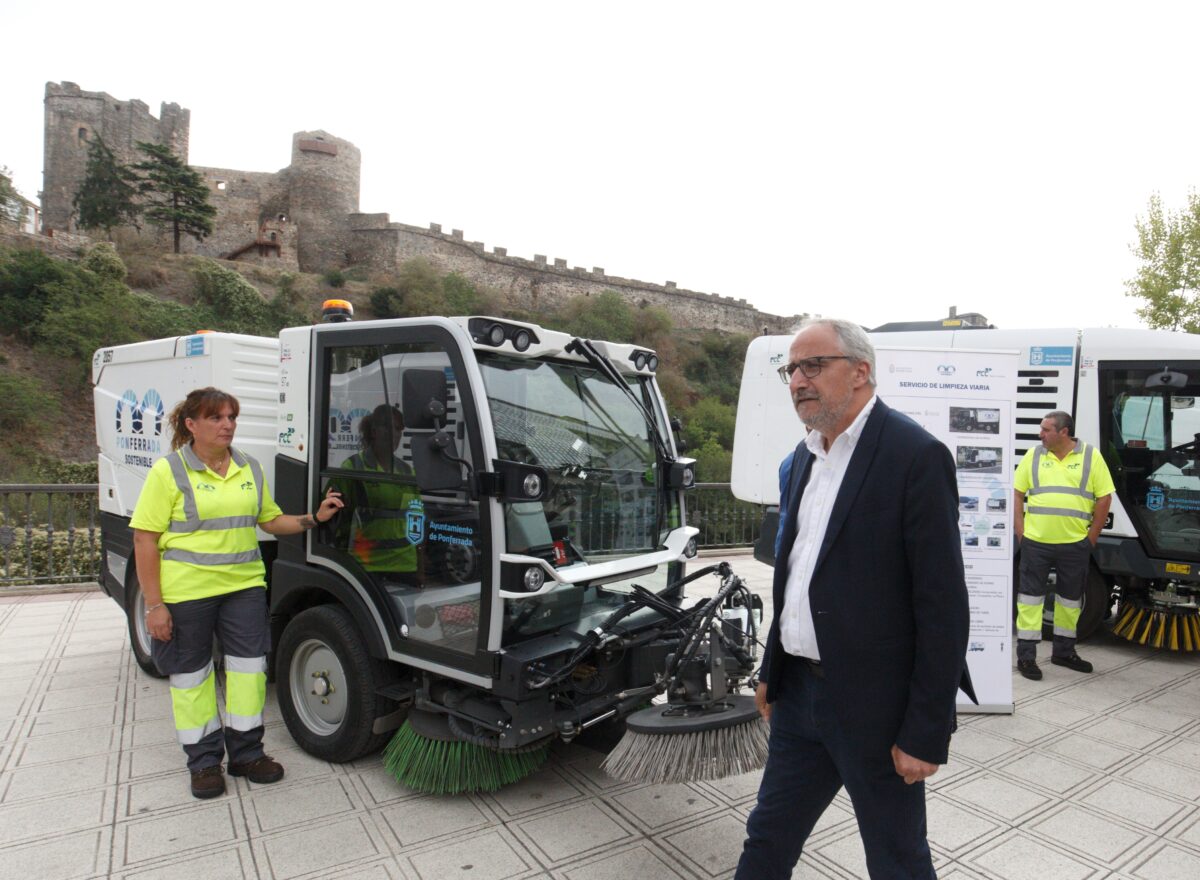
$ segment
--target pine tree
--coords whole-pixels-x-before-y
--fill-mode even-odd
[[[84,179],[73,200],[79,227],[85,229],[103,229],[109,239],[113,228],[129,224],[141,229],[138,221],[140,214],[136,201],[138,193],[137,184],[138,179],[131,169],[117,161],[114,154],[97,135],[90,143]]]
[[[179,253],[182,233],[202,240],[213,232],[216,209],[208,201],[208,189],[202,177],[165,146],[138,141],[137,147],[148,158],[132,166],[144,175],[139,184],[139,190],[145,200],[143,211],[146,218],[161,226],[169,226],[173,232],[174,253]]]

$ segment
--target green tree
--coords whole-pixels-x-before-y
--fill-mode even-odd
[[[620,294],[612,290],[606,290],[594,295],[577,296],[567,303],[565,315],[569,332],[583,338],[629,343],[633,341],[635,329],[635,314]]]
[[[138,188],[145,201],[144,216],[156,224],[172,229],[174,253],[179,253],[181,237],[184,233],[201,241],[212,233],[216,209],[209,202],[209,191],[202,177],[187,165],[166,146],[138,141],[137,148],[148,158],[132,166],[143,175]]]
[[[375,289],[370,297],[371,308],[379,318],[411,317],[446,314],[445,295],[442,278],[426,259],[416,258],[402,264],[392,285]]]
[[[1152,328],[1200,332],[1200,196],[1191,192],[1185,209],[1178,213],[1165,209],[1158,194],[1151,197],[1146,218],[1136,218],[1137,242],[1130,248],[1141,262],[1135,278],[1126,283],[1128,295],[1143,300],[1144,304],[1136,313]]]
[[[97,135],[89,144],[85,176],[73,200],[79,227],[85,229],[103,229],[107,238],[111,236],[112,230],[118,226],[132,225],[140,229],[139,219],[140,213],[137,203],[138,191],[138,178],[131,169],[117,161],[114,155],[101,138]]]
[[[683,413],[684,428],[682,434],[690,449],[699,449],[711,440],[715,441],[722,449],[732,450],[736,414],[734,407],[715,398],[707,397],[699,400]]]
[[[0,165],[0,222],[19,224],[21,215],[21,199],[12,182],[12,171],[5,166]]]

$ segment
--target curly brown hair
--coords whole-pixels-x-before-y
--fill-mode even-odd
[[[193,437],[186,425],[186,420],[203,418],[217,413],[225,406],[229,404],[236,419],[240,411],[240,404],[235,396],[214,387],[206,387],[193,390],[178,404],[172,410],[168,419],[172,432],[171,449],[174,451],[191,442]]]

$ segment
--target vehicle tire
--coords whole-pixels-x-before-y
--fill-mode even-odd
[[[390,737],[390,733],[374,734],[372,728],[376,718],[388,714],[396,705],[375,693],[387,674],[385,665],[370,657],[364,646],[364,639],[350,614],[341,606],[329,604],[306,609],[286,624],[276,652],[276,687],[281,713],[292,737],[307,752],[321,759],[337,763],[348,762],[380,749]]]
[[[145,603],[136,571],[132,571],[127,585],[125,606],[131,650],[135,660],[142,671],[151,677],[161,679],[166,677],[156,668],[151,653],[151,636],[146,626]]]
[[[1089,567],[1084,589],[1083,605],[1077,625],[1076,635],[1077,641],[1085,640],[1095,633],[1110,613],[1112,586],[1108,579],[1092,563]],[[1046,597],[1043,615],[1043,640],[1052,640],[1054,633],[1053,615],[1054,611],[1053,581]]]

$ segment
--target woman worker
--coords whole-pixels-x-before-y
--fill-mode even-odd
[[[270,634],[264,567],[254,526],[274,535],[293,535],[332,518],[343,504],[333,493],[326,496],[315,514],[284,515],[271,496],[258,461],[232,447],[239,407],[237,399],[210,386],[192,391],[171,413],[172,451],[152,466],[132,517],[136,567],[144,600],[154,663],[169,679],[175,725],[191,774],[191,793],[198,798],[217,797],[226,791],[221,762],[228,753],[230,776],[245,776],[253,783],[274,783],[285,775],[282,766],[264,753],[262,744],[267,662]],[[226,725],[223,730],[218,712],[212,646],[215,632],[225,653]]]

